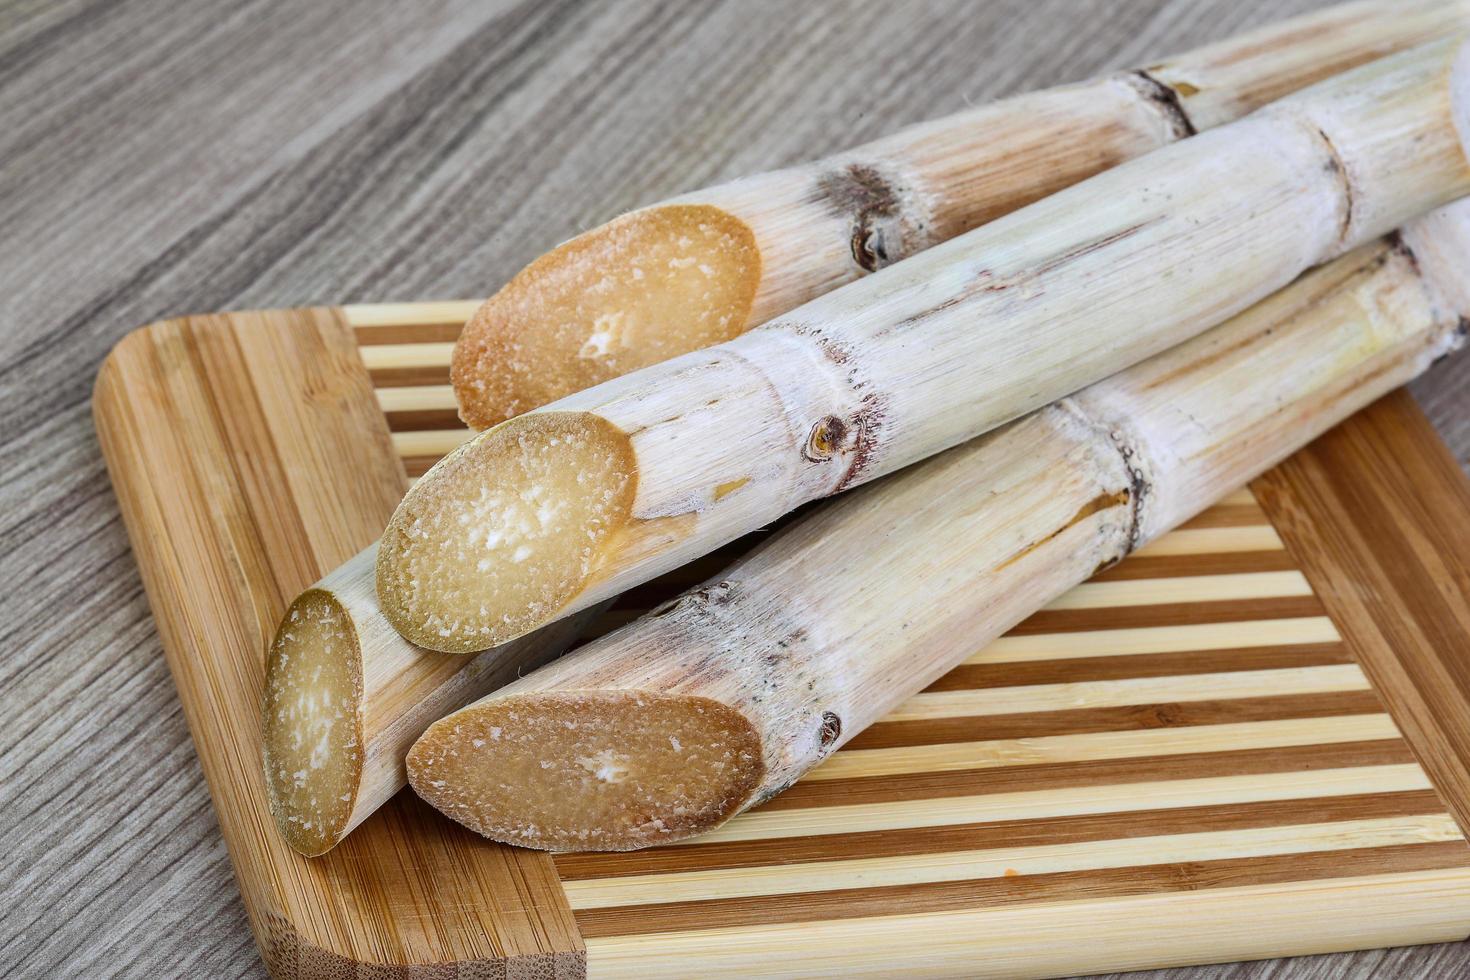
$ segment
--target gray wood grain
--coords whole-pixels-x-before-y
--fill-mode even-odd
[[[704,183],[821,154],[902,124],[1028,88],[1082,78],[1319,5],[1311,0],[1002,0],[986,3],[719,2],[649,3],[291,0],[287,2],[12,0],[0,4],[0,575],[0,692],[0,972],[7,976],[263,976],[87,415],[91,381],[106,351],[129,329],[167,315],[229,308],[481,296],[546,247],[631,206]],[[1470,974],[1470,952],[1458,945],[1156,972],[1167,979]],[[1462,462],[1470,461],[1470,391],[1461,361],[1449,360],[1414,388]]]

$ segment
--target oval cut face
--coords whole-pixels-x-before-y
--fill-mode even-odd
[[[764,773],[759,738],[747,720],[736,710],[709,698],[642,691],[554,692],[490,697],[433,725],[409,752],[408,771],[414,790],[440,811],[481,834],[510,843],[558,851],[635,849],[682,839],[717,826],[747,804]]]
[[[380,546],[377,569],[378,597],[385,616],[410,642],[442,652],[473,652],[499,645],[549,620],[579,593],[598,565],[604,542],[628,522],[636,483],[632,450],[625,435],[605,419],[581,413],[545,412],[525,416],[492,429],[440,461],[409,493],[391,519]]]
[[[342,836],[353,810],[362,767],[360,704],[362,695],[360,650],[355,629],[347,612],[330,593],[314,588],[299,596],[284,616],[269,650],[263,703],[264,765],[271,811],[286,841],[302,854],[315,855],[330,849]]]
[[[527,266],[477,311],[456,343],[451,372],[461,416],[473,428],[484,428],[612,378],[735,337],[746,329],[762,269],[754,234],[744,222],[725,211],[709,205],[665,205],[630,213],[567,242]]]

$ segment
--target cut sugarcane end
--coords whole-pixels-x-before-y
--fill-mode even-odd
[[[714,828],[744,807],[761,784],[763,764],[758,733],[740,713],[717,701],[703,697],[620,690],[506,695],[469,707],[432,725],[411,749],[407,764],[410,783],[421,797],[446,815],[482,835],[507,843],[553,851],[628,850],[674,842]]]
[[[473,428],[481,429],[625,373],[733,338],[746,328],[761,273],[760,253],[750,227],[729,212],[709,205],[674,204],[630,213],[570,240],[530,264],[481,306],[466,326],[454,350],[451,372],[461,417]]]
[[[388,621],[409,641],[437,651],[463,653],[487,649],[516,638],[556,618],[579,593],[629,520],[636,483],[634,456],[628,437],[608,421],[588,413],[548,412],[528,414],[499,425],[446,457],[414,486],[394,514],[380,544],[376,570],[379,604]]]
[[[294,601],[283,618],[269,650],[263,706],[263,757],[270,809],[284,839],[297,851],[310,857],[328,851],[345,835],[355,803],[362,770],[361,700],[362,696],[361,656],[356,631],[346,610],[329,592],[311,588]]]

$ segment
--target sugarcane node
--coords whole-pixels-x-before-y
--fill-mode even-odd
[[[1343,241],[1347,240],[1352,230],[1356,205],[1354,184],[1344,165],[1341,153],[1328,133],[1320,126],[1311,127],[1320,139],[1327,153],[1327,158],[1324,164],[1324,171],[1336,177],[1342,200],[1342,211],[1339,236]]]
[[[808,460],[815,462],[821,462],[831,459],[839,450],[847,439],[849,427],[847,422],[835,415],[828,415],[813,425],[803,453]]]
[[[1413,250],[1405,240],[1401,232],[1396,229],[1385,236],[1385,240],[1389,247],[1389,253],[1402,256],[1409,264],[1412,272],[1417,276],[1421,271],[1419,261]],[[1387,255],[1378,258],[1379,263],[1387,261]]]
[[[668,600],[651,609],[647,615],[651,617],[663,617],[682,607],[706,607],[723,605],[729,602],[736,586],[730,581],[725,580],[698,588],[694,590]]]
[[[1180,100],[1181,96],[1188,96],[1198,93],[1198,88],[1183,82],[1176,86],[1158,80],[1150,73],[1163,67],[1138,70],[1126,73],[1124,77],[1144,99],[1164,116],[1176,139],[1196,135],[1197,129]]]
[[[911,250],[904,241],[903,224],[911,223],[922,228],[921,222],[908,221],[898,185],[871,164],[855,162],[821,174],[817,179],[816,199],[833,213],[851,220],[850,245],[853,261],[866,272],[874,272],[901,258]],[[891,242],[886,230],[890,225],[897,233]]]
[[[835,712],[825,711],[822,715],[819,729],[820,745],[823,750],[829,750],[836,742],[841,735],[842,727],[841,719]]]
[[[846,472],[836,486],[833,492],[839,492],[860,482],[872,462],[881,442],[880,430],[888,408],[887,398],[879,392],[871,391],[863,397],[859,411],[850,419],[851,440],[851,460]]]
[[[834,365],[842,365],[848,363],[854,355],[851,347],[837,340],[819,325],[797,321],[778,321],[768,326],[790,331],[795,336],[808,337],[813,340],[824,357]]]

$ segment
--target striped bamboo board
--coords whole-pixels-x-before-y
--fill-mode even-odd
[[[1461,834],[1470,813],[1470,679],[1453,655],[1470,637],[1466,482],[1406,397],[1386,400],[1138,554],[1053,602],[858,737],[785,794],[704,837],[652,852],[553,856],[487,843],[446,822],[405,792],[323,859],[302,860],[274,838],[259,774],[258,707],[265,642],[288,597],[374,538],[409,481],[468,436],[456,418],[446,370],[452,342],[474,303],[430,303],[242,313],[170,320],[131,334],[102,368],[94,405],[98,430],[261,951],[275,976],[498,976],[885,975],[1046,976],[1448,940],[1470,934],[1470,850]],[[599,627],[605,630],[719,568],[743,544],[627,596]]]

